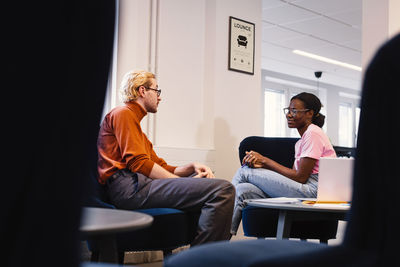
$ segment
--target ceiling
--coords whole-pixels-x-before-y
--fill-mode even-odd
[[[323,71],[322,76],[319,80],[320,84],[324,83],[356,90],[360,90],[361,78],[361,72],[301,56],[293,53],[294,49],[300,50],[361,67],[361,60],[362,0],[263,0],[262,21],[262,68],[268,70],[314,81],[318,80],[314,75],[314,71]]]

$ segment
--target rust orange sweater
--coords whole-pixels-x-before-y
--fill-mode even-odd
[[[141,173],[146,176],[149,176],[155,162],[165,169],[173,173],[176,167],[168,165],[163,159],[158,157],[155,152],[152,144],[147,137],[142,131],[140,122],[147,113],[139,104],[133,101],[128,103],[124,106],[116,107],[107,114],[102,122],[98,138],[97,144],[99,155],[98,162],[99,182],[104,184],[107,179],[120,169],[128,169],[133,172]]]

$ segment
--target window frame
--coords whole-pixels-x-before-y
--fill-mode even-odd
[[[264,105],[263,110],[263,118],[264,116],[263,123],[263,136],[268,137],[296,137],[296,138],[300,137],[296,129],[292,129],[286,126],[283,135],[271,136],[266,134],[265,127],[266,112],[265,105],[265,93],[266,91],[277,92],[283,92],[285,99],[285,106],[281,109],[288,107],[290,103],[290,99],[294,96],[302,92],[306,92],[314,94],[320,97],[319,94],[319,90],[306,89],[297,87],[293,87],[289,88],[285,86],[281,88],[276,87],[271,89],[271,85],[263,88],[264,101],[263,102]],[[327,123],[325,121],[324,130],[325,132]],[[284,116],[283,111],[282,109],[282,115],[283,116]]]
[[[360,103],[361,97],[356,95],[351,95],[340,92],[339,93],[339,98],[338,109],[341,103],[343,103],[348,105],[351,109],[352,122],[351,145],[350,147],[356,147],[357,142],[358,132],[359,115],[361,111]],[[339,141],[339,134],[340,128],[339,130],[340,124],[338,120],[338,140],[339,146],[344,146]]]

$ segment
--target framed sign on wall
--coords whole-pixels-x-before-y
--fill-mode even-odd
[[[255,43],[255,24],[230,16],[229,19],[229,56],[228,69],[231,70],[249,74],[254,75],[254,53],[255,49],[254,45]]]

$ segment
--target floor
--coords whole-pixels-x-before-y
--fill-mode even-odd
[[[125,253],[125,260],[124,265],[129,266],[152,267],[162,267],[163,263],[163,256],[161,251],[155,251],[151,252],[129,252]],[[342,242],[346,224],[347,223],[343,221],[339,221],[337,236],[337,238],[328,241],[328,245],[337,245]],[[90,261],[90,251],[88,250],[85,242],[81,242],[81,255],[82,261]],[[255,239],[250,237],[245,237],[243,234],[242,228],[240,225],[239,230],[237,235],[232,237],[231,242],[247,239]],[[176,249],[172,252],[175,254],[185,250],[189,248],[188,246]],[[320,242],[317,240],[307,240],[310,242]]]

